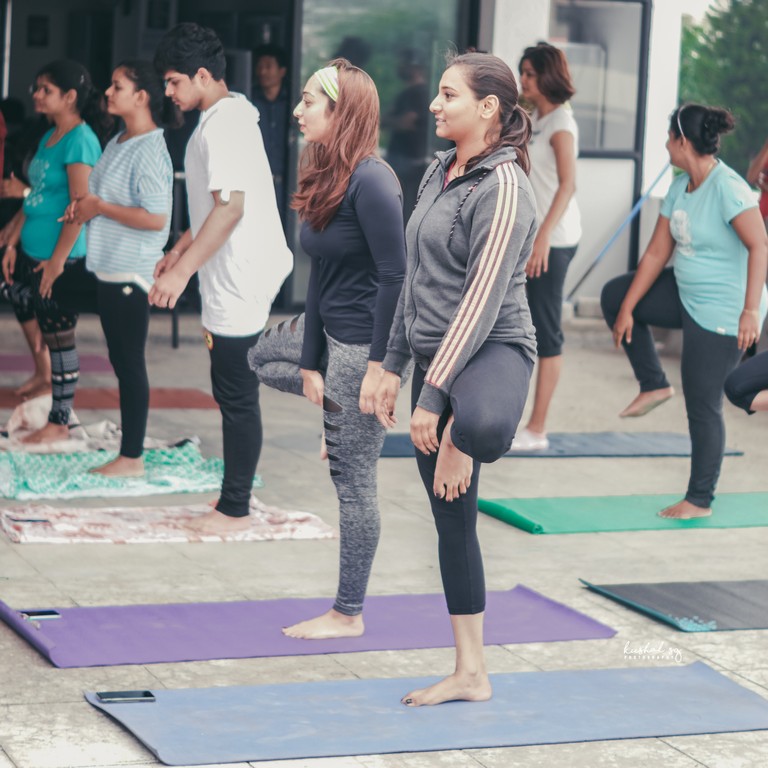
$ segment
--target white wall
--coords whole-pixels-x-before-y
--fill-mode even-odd
[[[496,0],[494,12],[492,52],[506,61],[516,74],[518,63],[524,49],[547,37],[549,25],[550,4],[548,0],[536,0],[532,2],[521,2],[521,0]]]

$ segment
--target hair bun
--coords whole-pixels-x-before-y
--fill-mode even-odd
[[[735,120],[732,114],[727,110],[717,107],[708,108],[702,121],[702,127],[705,132],[710,135],[715,136],[729,132],[735,127]]]

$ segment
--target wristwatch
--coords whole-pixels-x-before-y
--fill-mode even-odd
[[[30,195],[31,191],[31,187],[25,187],[25,188],[22,193],[22,197],[25,199]]]

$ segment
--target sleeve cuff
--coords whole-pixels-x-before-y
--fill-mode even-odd
[[[432,413],[438,414],[442,414],[448,403],[448,396],[440,390],[425,382],[416,405]]]
[[[406,369],[411,360],[411,356],[390,349],[387,352],[382,362],[383,369],[401,376]]]

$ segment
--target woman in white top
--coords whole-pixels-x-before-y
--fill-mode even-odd
[[[92,471],[109,476],[141,476],[144,471],[142,455],[149,405],[149,386],[145,358],[149,319],[148,293],[151,287],[155,265],[162,257],[169,232],[172,204],[173,169],[160,124],[177,124],[179,114],[164,94],[163,83],[150,62],[126,61],[114,70],[110,87],[106,91],[108,112],[124,121],[125,129],[112,139],[94,168],[89,180],[89,193],[73,202],[67,210],[69,220],[88,224],[86,267],[98,277],[98,308],[109,351],[109,357],[119,382],[122,435],[119,457]]]
[[[545,42],[525,49],[519,65],[522,96],[534,108],[531,116],[533,133],[529,148],[531,167],[529,178],[536,198],[538,231],[526,269],[528,300],[536,333],[539,361],[533,408],[526,427],[519,431],[513,442],[512,450],[546,450],[549,446],[545,427],[548,410],[561,372],[563,335],[561,322],[563,298],[563,287],[568,266],[576,251],[581,235],[580,213],[575,198],[576,159],[578,152],[578,129],[567,102],[575,93],[566,59],[561,50]]]

